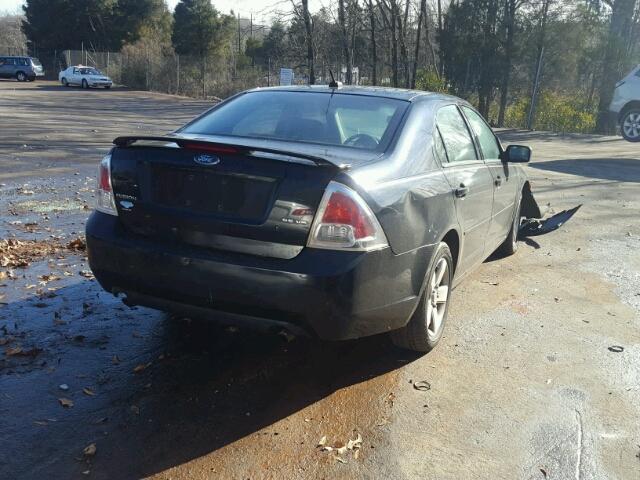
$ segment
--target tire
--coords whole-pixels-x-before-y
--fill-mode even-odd
[[[640,142],[640,109],[635,108],[625,112],[620,123],[621,132],[624,139],[630,142]]]
[[[88,89],[89,87],[88,83],[87,81],[83,79],[81,84],[83,89]]]
[[[427,272],[427,283],[416,310],[405,327],[390,333],[392,341],[397,347],[424,353],[431,351],[441,339],[447,318],[453,277],[453,261],[450,249],[446,243],[441,242],[435,250]],[[441,287],[446,287],[444,294]]]
[[[69,87],[69,84],[66,78],[64,76],[61,80],[62,85],[65,87]]]
[[[16,73],[16,77],[17,81],[21,82],[25,82],[27,79],[27,77],[25,73],[21,71],[20,71]]]
[[[507,237],[504,242],[500,245],[496,251],[500,257],[505,257],[510,256],[516,253],[518,249],[518,236],[521,220],[521,204],[522,194],[520,194],[516,201],[516,206],[514,214],[514,218],[511,225],[511,228]]]

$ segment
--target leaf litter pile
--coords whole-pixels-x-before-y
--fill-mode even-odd
[[[33,262],[44,258],[59,257],[64,253],[73,252],[81,252],[86,250],[86,244],[83,238],[77,238],[67,243],[63,243],[59,240],[29,240],[7,239],[0,240],[0,267],[9,269],[18,268],[26,268]],[[10,276],[5,271],[5,276]]]

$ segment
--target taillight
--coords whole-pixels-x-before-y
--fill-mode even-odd
[[[330,182],[323,196],[312,226],[307,247],[327,249],[361,251],[375,250],[389,246],[386,237],[377,219],[371,210],[361,197],[355,191],[337,182]]]
[[[104,157],[100,163],[99,168],[97,187],[97,195],[96,210],[108,214],[117,216],[118,215],[115,204],[111,181],[111,173],[110,168],[111,158],[111,154],[109,154]]]

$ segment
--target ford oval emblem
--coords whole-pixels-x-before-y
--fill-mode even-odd
[[[199,164],[202,165],[207,166],[211,166],[216,165],[220,163],[220,158],[214,155],[201,154],[194,156],[194,161]]]

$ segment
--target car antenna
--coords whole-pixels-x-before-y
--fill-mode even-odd
[[[335,81],[334,75],[331,69],[329,69],[329,73],[331,77],[331,81],[328,86],[330,87],[328,88],[338,88],[340,87],[340,83]]]

